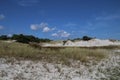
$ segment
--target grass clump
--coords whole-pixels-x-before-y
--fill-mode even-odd
[[[92,59],[96,60],[100,60],[106,57],[106,55],[107,51],[103,49],[97,49],[81,48],[58,48],[60,47],[47,48],[42,47],[38,48],[40,47],[36,48],[35,44],[34,46],[26,44],[18,43],[16,42],[12,43],[8,43],[0,41],[0,57],[7,57],[5,56],[10,57],[20,58],[27,59],[40,60],[44,60],[50,62],[54,62],[66,64],[70,64],[70,60],[80,60],[82,62],[89,62],[91,59],[94,60]]]

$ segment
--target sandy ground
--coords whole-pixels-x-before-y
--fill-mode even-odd
[[[115,51],[111,51],[109,58],[107,58],[98,63],[97,62],[84,64],[80,63],[79,61],[73,62],[73,66],[69,66],[58,64],[49,63],[45,62],[38,61],[22,60],[19,61],[13,58],[7,58],[9,59],[1,58],[0,59],[0,80],[119,80],[120,78],[119,73],[120,75],[120,50],[113,50]],[[115,53],[117,54],[112,54]]]
[[[93,39],[92,40],[86,41],[75,41],[77,42],[67,41],[64,46],[62,42],[60,43],[51,44],[49,43],[44,44],[43,46],[47,47],[48,46],[61,46],[59,47],[68,46],[70,47],[71,46],[75,46],[86,47],[99,46],[103,46],[116,45],[120,45],[120,41],[117,41],[113,42],[109,40]]]

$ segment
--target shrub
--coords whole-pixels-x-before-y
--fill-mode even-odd
[[[0,38],[0,40],[5,40],[10,39],[6,36],[8,35],[1,35]]]
[[[38,43],[41,42],[50,42],[52,40],[48,39],[40,39],[31,35],[24,35],[22,34],[18,35],[14,34],[12,37],[12,39],[17,40],[17,42],[25,43],[34,42]]]
[[[83,36],[82,40],[87,41],[93,39],[93,38],[87,36]]]

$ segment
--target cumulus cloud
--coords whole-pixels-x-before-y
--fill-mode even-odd
[[[0,29],[1,31],[4,27],[0,25]]]
[[[51,29],[48,27],[44,27],[43,30],[43,32],[49,32]]]
[[[31,30],[37,30],[41,29],[43,32],[47,32],[55,30],[55,28],[50,28],[47,23],[43,23],[43,22],[39,24],[33,24],[30,26]]]
[[[6,17],[2,14],[0,14],[0,20],[4,19]]]
[[[53,33],[52,36],[55,37],[65,37],[63,38],[68,37],[71,35],[71,34],[63,30],[59,30],[57,33]]]
[[[38,30],[40,28],[39,25],[35,24],[33,24],[29,27],[33,30]]]

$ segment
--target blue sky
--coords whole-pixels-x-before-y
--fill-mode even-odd
[[[105,39],[109,38],[112,39],[120,39],[120,0],[0,0],[0,35],[7,34],[5,35],[20,34],[33,35],[40,38],[60,39],[74,38],[81,37],[85,35],[92,36],[90,37],[95,37]]]

